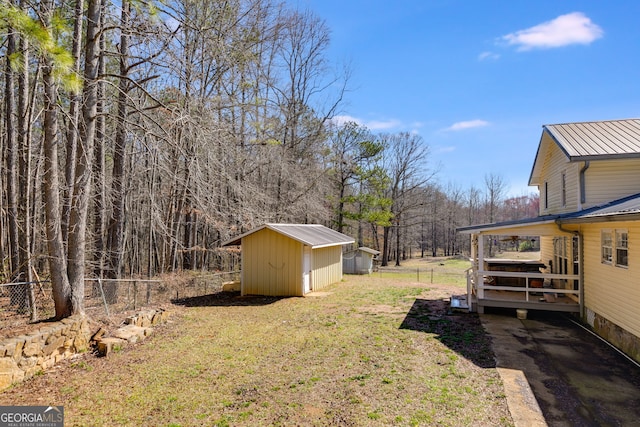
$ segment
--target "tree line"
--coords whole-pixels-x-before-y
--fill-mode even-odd
[[[185,0],[158,2],[140,0],[2,1],[0,11],[3,90],[0,95],[2,169],[0,207],[0,277],[3,282],[28,282],[47,277],[52,283],[57,318],[83,312],[84,277],[150,276],[180,270],[221,269],[228,254],[218,248],[228,238],[267,222],[319,223],[358,237],[358,244],[380,248],[385,263],[408,256],[412,249],[450,255],[462,251],[465,244],[455,235],[455,227],[507,215],[508,208],[520,215],[530,200],[503,205],[504,184],[496,178],[491,199],[483,189],[462,189],[437,184],[437,165],[429,164],[429,146],[417,134],[374,134],[358,123],[334,121],[349,85],[349,69],[327,61],[330,33],[325,23],[310,12],[295,10],[273,0]]]

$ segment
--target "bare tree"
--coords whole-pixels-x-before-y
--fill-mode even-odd
[[[497,216],[499,205],[502,200],[506,188],[506,184],[502,176],[492,173],[488,173],[484,178],[486,190],[485,196],[486,200],[486,208],[488,213],[487,217],[489,223],[493,223],[497,220]],[[493,256],[493,240],[490,240],[489,245],[489,256]]]
[[[113,152],[112,183],[111,194],[112,205],[111,214],[108,227],[109,235],[107,240],[109,245],[108,254],[109,267],[108,274],[110,278],[119,278],[121,274],[124,247],[124,240],[125,174],[125,148],[129,91],[130,86],[129,77],[129,51],[131,24],[131,1],[123,0],[121,8],[119,55],[119,78],[115,140],[115,146]]]
[[[71,310],[72,314],[84,313],[84,287],[87,234],[87,220],[89,209],[89,202],[94,150],[94,145],[96,134],[98,98],[98,78],[100,51],[100,28],[102,8],[100,0],[89,0],[87,6],[87,19],[86,40],[84,54],[84,82],[82,116],[80,128],[80,136],[76,154],[74,184],[69,223],[68,242],[68,269],[69,281],[72,291]]]
[[[389,197],[392,201],[391,213],[393,214],[393,226],[395,233],[395,255],[396,265],[400,266],[401,250],[403,235],[402,229],[405,225],[403,217],[405,213],[419,205],[419,201],[411,196],[415,191],[428,183],[436,173],[427,167],[429,148],[419,135],[404,133],[381,136],[387,143],[388,149],[385,155],[385,164],[390,180],[388,191]],[[383,251],[382,266],[388,265],[390,249],[390,238],[391,226],[385,226],[383,230]]]
[[[336,189],[328,171],[330,150],[325,126],[341,101],[349,73],[335,72],[327,61],[328,30],[323,21],[309,13],[296,12],[272,0],[243,0],[221,1],[187,0],[156,4],[160,20],[144,19],[146,4],[124,1],[121,9],[103,0],[80,0],[64,3],[45,0],[25,4],[24,18],[38,17],[42,26],[10,21],[13,11],[3,16],[2,25],[16,26],[2,47],[5,56],[1,119],[3,167],[0,219],[0,252],[9,254],[12,271],[28,281],[33,270],[49,276],[53,284],[57,318],[83,312],[84,277],[90,270],[97,275],[149,274],[184,268],[206,268],[220,259],[212,255],[219,242],[243,229],[275,220],[332,224],[332,206],[326,200]],[[389,208],[381,188],[388,187],[388,173],[376,162],[366,162],[368,147],[356,146],[344,197],[345,223],[389,224]],[[68,87],[72,80],[61,77],[64,73],[83,76],[77,97]],[[72,24],[67,28],[53,26],[54,7]],[[5,6],[16,8],[18,0]]]
[[[66,146],[65,179],[63,197],[62,227],[63,239],[66,242],[68,238],[68,232],[69,218],[71,210],[71,202],[73,195],[75,171],[75,166],[79,133],[79,123],[82,99],[82,94],[80,92],[71,94],[69,102],[68,121],[66,133]],[[74,61],[73,68],[76,73],[80,73],[80,66],[83,41],[82,37],[84,6],[84,0],[76,0],[74,11],[72,47],[71,53]]]

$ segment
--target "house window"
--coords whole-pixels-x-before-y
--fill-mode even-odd
[[[625,230],[616,230],[615,234],[616,236],[616,243],[615,247],[616,249],[615,262],[615,266],[628,267],[628,232]]]
[[[616,266],[626,268],[628,267],[628,231],[623,229],[613,230],[606,229],[601,231],[602,263]]]
[[[563,172],[561,175],[561,194],[562,206],[565,207],[566,205],[566,174]]]
[[[601,262],[607,264],[612,264],[612,234],[610,230],[602,230],[601,235]]]
[[[544,184],[544,208],[547,209],[548,209],[549,205],[548,188],[548,182],[545,181]]]

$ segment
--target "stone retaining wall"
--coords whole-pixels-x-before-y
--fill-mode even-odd
[[[133,316],[128,317],[124,322],[125,325],[116,330],[109,336],[105,336],[99,331],[94,336],[97,351],[100,356],[108,356],[110,352],[142,340],[152,333],[152,326],[166,322],[169,313],[161,309],[153,309],[140,312]]]
[[[88,351],[91,345],[95,343],[101,355],[107,355],[114,345],[120,347],[142,340],[152,332],[150,326],[165,322],[169,313],[161,309],[153,309],[140,312],[125,319],[123,327],[115,331],[111,337],[103,338],[108,332],[102,328],[98,331],[91,331],[88,318],[84,316],[75,316],[51,323],[45,323],[36,331],[30,334],[6,339],[0,342],[0,392],[13,384],[21,382],[52,367],[59,362],[76,354]],[[100,351],[100,343],[110,343],[104,351]]]
[[[53,323],[46,323],[36,332],[26,335],[10,338],[0,342],[0,391],[8,388],[11,384],[20,382],[50,368],[62,360],[78,353],[82,353],[88,351],[91,334],[87,318],[83,316],[75,316]]]

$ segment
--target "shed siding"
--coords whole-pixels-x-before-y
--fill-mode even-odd
[[[342,280],[342,249],[339,245],[332,247],[313,249],[313,262],[312,285],[312,289],[315,291],[322,289],[331,284],[336,283]]]
[[[242,266],[243,270],[242,283],[242,295],[293,296],[303,296],[302,281],[302,244],[288,237],[266,228],[242,238]]]
[[[585,208],[599,205],[640,192],[640,159],[619,159],[617,160],[604,160],[591,162],[590,166],[585,175],[586,179],[587,198]]]
[[[612,222],[607,224],[593,224],[583,225],[584,251],[584,280],[585,306],[638,337],[640,337],[640,284],[640,222]],[[629,264],[628,268],[623,268],[601,263],[601,229],[626,229],[628,233],[628,244]]]

